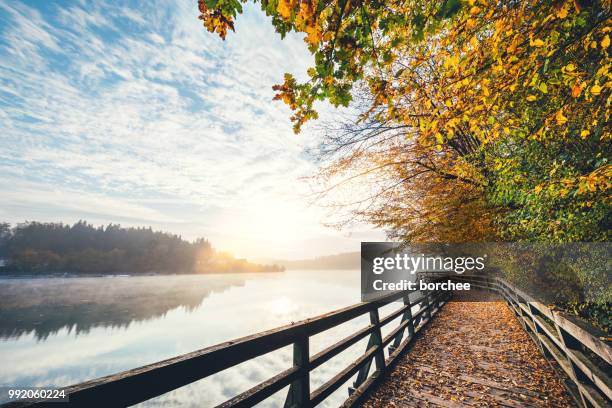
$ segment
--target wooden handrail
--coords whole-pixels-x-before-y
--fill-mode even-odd
[[[564,371],[560,374],[570,377],[569,389],[578,404],[584,407],[610,408],[612,397],[612,380],[610,376],[612,372],[612,352],[610,346],[600,338],[602,333],[581,320],[549,307],[502,278],[477,276],[456,275],[449,277],[453,280],[469,282],[475,286],[499,293],[506,301],[519,320],[522,326],[549,361],[553,361]]]
[[[409,301],[409,292],[399,292],[384,296],[373,302],[361,303],[316,317],[209,347],[152,364],[63,388],[68,396],[68,402],[61,405],[72,407],[112,407],[129,406],[161,395],[252,359],[293,344],[293,366],[288,369],[223,403],[217,407],[229,408],[254,406],[288,385],[289,389],[285,403],[286,407],[312,407],[321,402],[354,375],[358,373],[357,380],[351,390],[360,395],[379,377],[446,301],[449,292],[428,292],[415,301]],[[367,336],[369,340],[365,353],[316,390],[310,392],[310,372]],[[370,324],[311,357],[309,351],[310,337],[323,332],[366,314],[370,314]],[[12,402],[1,405],[2,408],[15,407],[58,407],[57,402]],[[380,319],[379,308],[397,300],[403,300],[404,304],[400,309]],[[401,322],[383,339],[381,333],[381,328],[401,316]],[[347,406],[355,405],[356,398],[348,397]],[[370,367],[374,360],[377,369],[370,375]],[[385,349],[389,345],[389,358],[385,359]],[[420,307],[413,317],[411,307]]]

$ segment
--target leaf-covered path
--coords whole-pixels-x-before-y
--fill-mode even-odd
[[[490,407],[551,407],[558,408],[575,406],[562,383],[504,302],[472,302],[449,302],[418,337],[412,349],[402,357],[383,382],[372,391],[363,406],[375,408],[386,407],[462,407],[467,406]]]

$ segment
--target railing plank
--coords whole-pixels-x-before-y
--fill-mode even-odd
[[[397,335],[407,328],[410,322],[407,320],[401,322],[399,326],[391,331],[382,341],[382,345],[385,347],[392,341],[396,338]]]
[[[402,306],[402,307],[381,319],[380,320],[380,326],[384,326],[395,319],[404,314],[406,310],[410,308],[410,307],[411,306],[407,305]]]
[[[361,368],[361,366],[371,359],[378,351],[378,346],[372,346],[364,354],[343,370],[318,388],[312,393],[310,398],[312,406],[316,406],[347,381]]]
[[[251,407],[272,395],[288,385],[298,377],[299,371],[299,367],[292,367],[279,374],[261,383],[256,386],[221,404],[216,406],[216,408],[242,408]]]
[[[611,392],[612,385],[609,377],[587,358],[580,350],[567,350],[567,354],[571,361],[576,365],[589,380],[593,382],[595,386],[601,390],[608,399],[612,400],[612,390]]]
[[[609,345],[598,339],[597,337],[583,329],[579,324],[576,319],[563,313],[558,311],[553,311],[553,319],[556,324],[585,346],[604,360],[607,364],[612,365],[612,350]]]
[[[375,326],[371,324],[366,327],[353,334],[348,336],[325,349],[314,355],[310,360],[310,365],[311,369],[314,369],[340,353],[359,341],[364,338],[374,330]]]

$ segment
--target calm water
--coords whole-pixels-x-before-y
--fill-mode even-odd
[[[359,271],[295,271],[286,273],[125,277],[28,279],[0,279],[0,385],[19,386],[63,386],[118,372],[316,315],[359,302]],[[143,406],[213,406],[290,367],[292,360],[290,346],[144,403]],[[365,339],[312,373],[312,389],[325,382],[366,349]],[[311,339],[311,353],[315,353],[368,323],[367,315]],[[347,397],[347,386],[342,386],[324,406],[336,406]],[[284,389],[261,406],[282,406],[286,391]]]

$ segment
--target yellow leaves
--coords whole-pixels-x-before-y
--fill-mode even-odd
[[[476,20],[472,18],[468,18],[466,22],[466,26],[468,29],[472,29],[475,28],[477,24]]]
[[[580,136],[583,140],[587,138],[589,136],[590,132],[590,131],[585,129],[581,131]]]
[[[498,38],[505,30],[505,21],[500,19],[496,21],[495,25],[494,38]]]
[[[475,15],[479,13],[482,10],[477,6],[473,6],[472,8],[471,6],[470,13],[471,15]]]
[[[204,27],[211,33],[216,33],[224,40],[226,37],[228,29],[234,30],[234,27],[232,18],[224,15],[222,11],[208,8],[205,1],[202,1],[198,3],[200,14],[198,18],[203,21]]]
[[[445,60],[444,64],[445,68],[453,67],[456,71],[458,69],[459,61],[459,55],[451,55]]]
[[[568,11],[566,7],[564,6],[557,11],[556,16],[561,19],[565,19],[567,17],[568,13]]]
[[[598,69],[596,73],[596,76],[608,76],[610,65],[609,64],[605,64]]]
[[[602,87],[597,84],[596,84],[592,86],[590,90],[591,94],[595,95],[599,95],[601,92]]]
[[[584,86],[584,84],[581,84],[579,80],[577,80],[572,88],[571,93],[572,97],[576,98],[580,96],[581,93]]]
[[[575,71],[576,67],[573,63],[569,63],[571,64],[567,64],[564,68],[565,71],[571,73]]]
[[[307,34],[305,41],[312,45],[314,45],[320,42],[323,36],[320,27],[316,24],[312,24],[314,25],[308,25],[305,30]]]
[[[314,18],[314,14],[316,7],[316,1],[301,1],[299,7],[299,11],[295,18],[295,25],[298,30],[304,31],[308,24],[317,24]]]
[[[562,110],[560,110],[556,113],[555,118],[555,119],[558,125],[563,125],[568,122],[568,118],[564,116]]]
[[[510,44],[507,48],[507,53],[510,54],[514,54],[516,51],[518,47],[519,43],[517,40],[516,36],[515,38]]]
[[[531,42],[531,44],[532,46],[537,47],[542,47],[546,44],[545,43],[544,41],[540,39],[537,39]]]
[[[611,177],[612,179],[612,165],[607,165],[602,167],[601,167],[587,175],[579,177],[577,194],[584,194],[588,192],[605,191],[609,190],[612,186]]]
[[[538,184],[534,189],[534,191],[537,195],[538,194],[542,191],[543,187],[541,184]]]
[[[533,102],[537,100],[537,97],[534,95],[531,95],[527,96],[526,100],[529,102]]]
[[[565,178],[561,180],[561,183],[566,187],[570,187],[574,184],[574,180],[573,180],[569,178]]]
[[[277,7],[277,12],[286,20],[288,20],[291,16],[291,14],[293,9],[293,5],[291,0],[279,0]]]
[[[509,169],[509,166],[506,166],[506,164],[508,160],[495,159],[494,164],[494,170],[498,171],[504,168],[504,167],[508,167]]]
[[[604,50],[607,49],[610,45],[610,39],[609,35],[606,35],[602,40],[600,44],[601,44],[601,46]]]
[[[548,89],[546,84],[545,82],[541,82],[539,86],[539,90],[543,93],[546,94],[548,93]]]
[[[445,127],[449,132],[450,133],[453,129],[457,127],[461,120],[460,119],[455,117],[455,118],[450,119],[445,125]]]
[[[476,50],[477,49],[479,45],[478,40],[476,36],[472,36],[469,42],[474,50]]]
[[[586,180],[587,187],[590,192],[593,192],[597,190],[597,187],[598,181],[596,177],[592,177],[592,175],[589,175]]]

